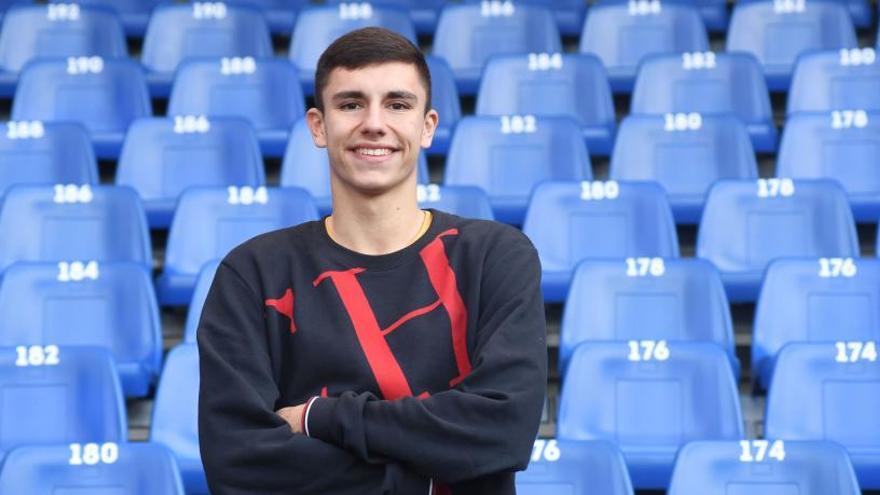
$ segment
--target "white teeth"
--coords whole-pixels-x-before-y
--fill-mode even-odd
[[[382,156],[389,155],[392,151],[389,149],[369,149],[361,148],[356,150],[360,154],[374,156]]]

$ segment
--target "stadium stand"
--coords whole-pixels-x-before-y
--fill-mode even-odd
[[[697,223],[702,213],[708,191],[714,182],[721,179],[758,179],[758,170],[756,160],[746,126],[733,115],[718,114],[705,116],[697,113],[662,115],[629,115],[622,121],[611,160],[609,175],[612,180],[656,181],[666,190],[676,221],[680,223]]]
[[[547,439],[538,439],[535,444],[532,460],[527,470],[516,475],[516,493],[520,495],[564,495],[594,493],[600,493],[604,495],[630,495],[634,493],[623,456],[614,443],[600,440],[590,441],[583,441]]]
[[[549,8],[553,12],[557,26],[561,34],[567,36],[576,36],[580,34],[584,21],[587,8],[587,3],[580,0],[516,0],[512,2],[516,5],[527,4],[542,6]],[[465,0],[466,3],[480,3],[485,0]]]
[[[193,295],[188,307],[187,316],[184,331],[183,343],[196,344],[197,330],[202,310],[217,269],[220,263],[219,259],[206,262],[202,267],[200,271],[193,291]]]
[[[299,11],[303,9],[308,8],[311,4],[310,0],[236,0],[236,3],[255,6],[263,10],[272,33],[286,36],[289,35],[295,23],[296,17]]]
[[[192,186],[249,186],[254,188],[265,185],[262,157],[255,131],[246,120],[239,118],[207,118],[203,116],[175,116],[171,118],[146,118],[135,121],[129,129],[119,158],[115,184],[129,186],[135,189],[142,199],[151,228],[167,228],[170,224],[178,198],[185,189]]]
[[[880,111],[880,96],[876,90],[880,85],[880,66],[876,62],[876,52],[874,48],[857,48],[805,53],[798,56],[787,101],[787,112],[789,116],[797,112],[814,111],[853,110]]]
[[[461,117],[461,106],[453,72],[445,60],[431,56],[426,57],[431,77],[431,89],[432,107],[437,110],[440,116],[431,146],[426,152],[430,154],[444,154],[448,151],[448,147],[452,137],[454,128]]]
[[[396,7],[407,10],[417,33],[421,35],[433,35],[438,21],[440,11],[447,2],[446,0],[379,0],[376,4]],[[325,3],[331,4],[352,3],[344,0],[329,0]]]
[[[473,186],[442,186],[434,184],[419,185],[417,191],[420,207],[439,210],[463,217],[476,219],[495,220],[489,197],[483,189]]]
[[[146,30],[149,20],[154,8],[161,4],[164,0],[77,0],[76,3],[82,6],[98,6],[113,9],[122,22],[126,35],[137,38],[143,36]],[[55,3],[62,4],[71,2],[64,0],[49,0],[49,3]]]
[[[573,54],[541,54],[493,56],[487,62],[481,79],[476,106],[476,115],[501,116],[505,115],[568,116],[576,119],[581,127],[590,153],[605,155],[609,154],[614,143],[616,123],[614,106],[606,72],[600,60],[594,56]]]
[[[873,8],[870,2],[866,0],[822,0],[825,1],[830,1],[833,3],[838,3],[847,7],[854,23],[855,27],[860,28],[866,28],[871,26],[873,21]],[[764,1],[762,0],[742,0],[743,3],[758,1]]]

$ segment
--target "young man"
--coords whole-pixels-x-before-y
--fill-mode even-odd
[[[202,458],[212,494],[514,494],[514,472],[527,466],[540,419],[546,385],[546,341],[539,263],[533,246],[518,230],[492,222],[469,220],[433,210],[419,210],[416,193],[418,152],[429,146],[439,117],[430,104],[430,76],[421,52],[407,40],[385,29],[367,28],[342,36],[320,57],[316,77],[316,106],[306,114],[316,146],[328,148],[334,211],[326,219],[259,236],[233,250],[220,265],[203,311],[198,334],[201,376],[199,427]]]

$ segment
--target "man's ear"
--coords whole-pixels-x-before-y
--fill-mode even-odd
[[[421,142],[421,147],[426,149],[430,147],[439,121],[439,115],[437,111],[432,108],[432,109],[427,112],[425,116],[424,126],[422,131]]]
[[[327,144],[323,113],[318,109],[313,107],[308,110],[306,114],[306,120],[315,145],[320,148],[326,148]]]

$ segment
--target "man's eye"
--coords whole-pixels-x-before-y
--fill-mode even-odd
[[[394,110],[406,110],[410,107],[407,104],[399,102],[395,102],[390,104],[390,107]]]
[[[348,103],[344,103],[339,107],[343,110],[355,110],[361,107],[360,106],[359,104],[354,102],[350,102]]]

